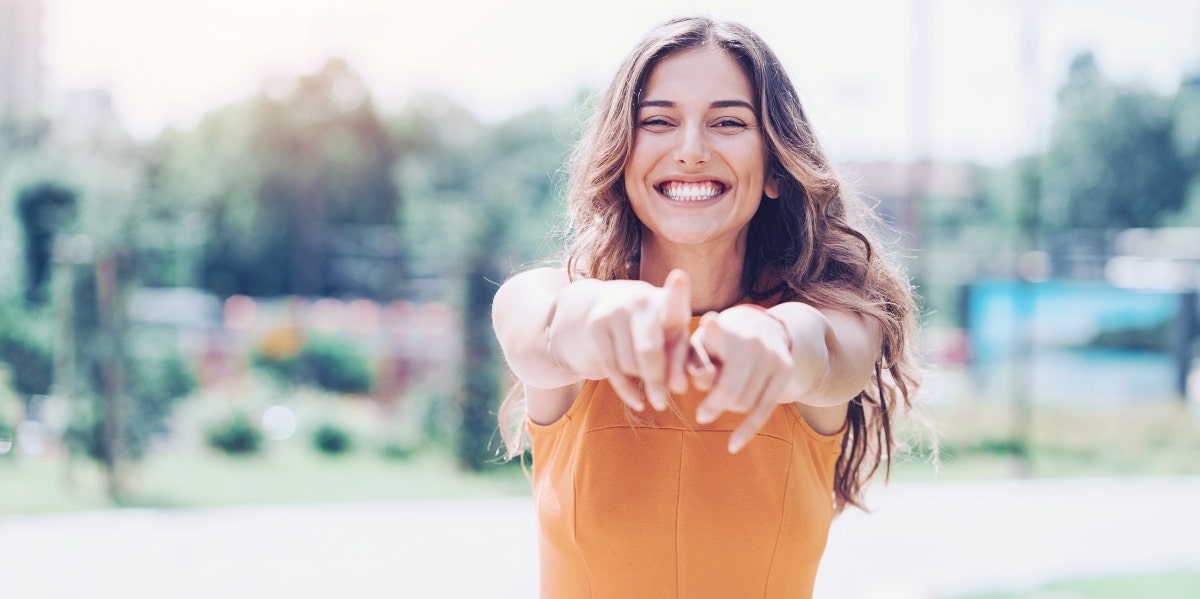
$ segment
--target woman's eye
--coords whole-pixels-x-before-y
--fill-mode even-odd
[[[718,120],[715,124],[716,128],[729,129],[736,129],[745,128],[747,125],[741,120],[730,118]]]
[[[665,119],[657,117],[652,117],[644,120],[640,123],[643,127],[652,128],[664,128],[668,127],[672,124]]]

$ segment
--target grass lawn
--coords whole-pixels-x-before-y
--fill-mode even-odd
[[[935,469],[929,457],[930,435],[926,426],[909,419],[901,423],[896,434],[914,448],[911,453],[898,459],[892,470],[892,481],[959,480],[1026,477],[1035,478],[1200,475],[1200,417],[1188,412],[1183,404],[1167,403],[1112,408],[1038,407],[1024,436],[1028,440],[1026,453],[1021,453],[1014,439],[1020,436],[1010,407],[995,403],[966,401],[928,407],[925,418],[934,425],[940,446],[940,467]]]
[[[234,459],[204,448],[156,455],[131,470],[128,480],[132,495],[130,506],[190,507],[239,504],[374,501],[527,494],[530,486],[517,464],[499,466],[486,474],[470,474],[457,469],[447,452],[429,451],[400,462],[363,451],[328,458],[300,444],[272,448],[265,454]],[[69,465],[61,459],[43,458],[10,457],[0,461],[0,515],[111,508],[104,491],[102,471],[92,463],[76,460]]]
[[[1056,582],[1033,590],[996,592],[968,595],[944,599],[1141,599],[1145,598],[1162,599],[1192,599],[1200,596],[1200,571],[1173,572],[1130,576],[1097,578]]]
[[[913,437],[918,428],[911,419],[896,429],[898,437],[911,440],[915,450],[892,468],[891,481],[972,480],[1027,476],[1035,478],[1095,476],[1200,475],[1200,421],[1175,403],[1113,409],[1039,408],[1031,423],[1028,460],[1013,452],[1011,414],[1005,406],[978,402],[962,402],[932,407],[927,414],[936,425],[941,445],[941,466],[936,470],[929,459],[928,435]],[[529,494],[529,483],[517,464],[498,465],[482,476],[458,470],[446,449],[428,450],[404,460],[389,459],[365,443],[342,457],[323,457],[301,436],[282,442],[268,442],[263,454],[233,459],[207,447],[194,435],[157,450],[129,471],[130,506],[203,506],[262,503],[296,503],[395,500]],[[0,457],[0,515],[111,508],[105,495],[102,474],[93,463],[78,459],[69,461],[52,455],[23,456],[12,453]],[[359,429],[369,430],[369,417]]]

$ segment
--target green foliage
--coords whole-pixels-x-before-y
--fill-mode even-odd
[[[480,259],[467,274],[467,299],[463,322],[466,328],[465,351],[460,405],[461,409],[461,425],[458,433],[457,456],[461,465],[473,471],[480,471],[497,456],[498,426],[495,414],[503,393],[500,384],[498,353],[488,317],[496,286],[488,281],[494,273],[488,261]]]
[[[1094,335],[1085,346],[1094,349],[1108,349],[1145,352],[1170,352],[1174,321],[1165,321],[1157,325],[1145,327],[1130,327],[1104,330]]]
[[[1115,576],[1108,576],[1052,582],[1035,589],[975,593],[956,596],[956,599],[1058,599],[1075,598],[1102,599],[1136,599],[1147,597],[1158,599],[1191,599],[1200,595],[1200,571],[1176,571],[1170,572]]]
[[[170,417],[178,402],[193,392],[198,384],[191,367],[177,349],[174,335],[149,335],[142,331],[122,330],[114,335],[101,330],[97,305],[95,271],[89,266],[74,269],[71,324],[74,343],[61,349],[64,360],[73,364],[74,379],[61,381],[65,392],[75,397],[74,420],[70,425],[68,440],[74,451],[101,461],[106,460],[104,383],[101,373],[115,346],[120,353],[116,358],[123,373],[122,406],[123,418],[121,443],[127,457],[138,459],[143,458],[151,438],[166,433]],[[47,378],[46,387],[53,372],[52,361],[47,351],[46,366],[40,370]]]
[[[1183,113],[1186,102],[1177,105],[1175,99],[1117,85],[1104,78],[1090,53],[1081,55],[1072,63],[1069,76],[1058,97],[1058,119],[1054,126],[1045,170],[1046,212],[1053,224],[1060,226],[1094,228],[1157,227],[1182,208],[1191,182],[1200,171],[1195,156],[1193,115]]]
[[[325,423],[318,427],[313,434],[312,441],[313,447],[323,454],[333,456],[344,454],[352,449],[353,443],[350,433],[335,424]]]
[[[167,432],[167,423],[176,404],[194,390],[197,384],[194,374],[178,354],[169,354],[139,359],[127,357],[124,367],[128,384],[126,396],[122,399],[124,416],[122,446],[128,458],[139,459],[144,457],[152,438]],[[76,411],[64,437],[73,451],[103,462],[109,458],[104,440],[106,435],[106,418],[103,400],[94,394],[78,398]]]
[[[384,443],[380,449],[380,455],[387,459],[400,462],[409,460],[418,453],[419,448],[411,444],[396,440],[392,440]]]
[[[483,126],[446,99],[426,97],[415,100],[391,124],[396,147],[401,149],[399,170],[405,199],[403,225],[412,250],[408,269],[417,277],[454,277],[463,297],[464,355],[459,387],[452,395],[458,398],[457,457],[464,467],[477,471],[496,458],[496,408],[502,393],[499,355],[490,326],[490,304],[500,280],[532,261],[552,257],[554,248],[547,241],[562,217],[563,165],[579,123],[572,113],[545,109],[533,110],[492,127]],[[452,237],[442,233],[450,229],[461,233]]]
[[[194,391],[199,385],[191,368],[178,353],[171,352],[161,355],[138,357],[127,361],[128,395],[132,399],[134,413],[130,415],[126,426],[141,430],[139,437],[146,438],[166,432],[166,424],[176,404]]]
[[[257,350],[251,353],[251,365],[283,381],[310,385],[336,393],[359,394],[369,393],[374,385],[369,360],[355,343],[343,337],[333,336],[316,336],[308,339],[300,354],[284,358],[275,358]]]
[[[63,440],[74,455],[82,455],[102,463],[110,459],[108,447],[105,443],[105,423],[99,398],[81,398],[80,406],[72,413],[72,419],[63,435]],[[136,429],[125,428],[125,446],[141,447],[141,442],[133,437]]]
[[[400,198],[391,172],[397,156],[363,82],[344,61],[332,60],[314,75],[272,82],[251,102],[211,113],[194,131],[166,136],[157,148],[156,184],[164,198],[189,198],[190,209],[202,211],[209,226],[209,240],[204,246],[202,285],[221,296],[239,293],[255,296],[352,294],[380,299],[394,298],[404,277],[398,223]]]
[[[208,445],[230,456],[240,456],[256,454],[262,449],[263,435],[260,430],[244,412],[236,411],[209,426],[206,432],[206,441]]]
[[[41,395],[48,394],[52,385],[53,367],[53,356],[49,344],[35,335],[23,325],[24,314],[18,315],[16,310],[6,309],[0,305],[0,363],[7,367],[14,390],[23,395]]]
[[[55,183],[44,182],[24,188],[18,193],[17,209],[23,232],[25,263],[25,298],[27,303],[33,305],[44,304],[46,299],[45,286],[49,279],[50,268],[56,234],[74,218],[76,207],[76,191]]]
[[[313,381],[320,388],[339,393],[364,394],[371,390],[373,382],[368,360],[355,345],[344,339],[336,337],[315,337],[306,345],[301,358]]]
[[[14,443],[15,431],[7,420],[4,414],[0,411],[0,459],[4,459],[11,454],[14,447]]]
[[[249,355],[250,366],[267,374],[279,381],[285,383],[289,383],[299,378],[300,374],[297,364],[301,361],[299,355],[278,358],[263,352],[256,348]]]

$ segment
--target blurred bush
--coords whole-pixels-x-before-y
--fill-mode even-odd
[[[307,340],[298,354],[278,356],[257,347],[251,355],[251,365],[286,383],[306,384],[336,393],[359,394],[369,393],[374,385],[368,357],[350,340],[335,336],[317,336]]]
[[[124,414],[122,447],[127,457],[138,459],[143,458],[153,437],[168,433],[168,423],[175,404],[195,390],[197,382],[191,369],[179,354],[171,352],[163,355],[138,357],[130,356],[125,366],[128,377],[128,385]],[[102,402],[96,395],[86,394],[80,397],[64,438],[72,451],[102,462],[107,459],[105,445],[105,421]]]
[[[10,373],[9,381],[15,392],[24,395],[41,395],[48,394],[52,385],[53,369],[53,356],[49,342],[36,334],[29,325],[32,319],[30,315],[0,302],[0,362],[7,366]]]
[[[1107,349],[1146,352],[1165,352],[1170,351],[1173,331],[1175,321],[1166,321],[1157,325],[1146,327],[1126,327],[1100,331],[1089,340],[1087,346],[1096,349]]]
[[[318,427],[313,434],[312,443],[317,450],[323,454],[333,456],[344,454],[352,449],[353,443],[349,432],[333,423],[325,423]]]
[[[210,425],[206,432],[206,440],[208,445],[230,456],[239,456],[256,454],[262,449],[263,435],[261,431],[244,412],[237,411]]]
[[[296,366],[299,360],[299,354],[282,357],[278,357],[257,348],[250,355],[250,366],[270,376],[280,383],[288,384],[298,377]]]
[[[356,346],[347,340],[335,337],[316,337],[307,345],[301,355],[303,362],[316,385],[325,390],[342,393],[364,394],[370,391],[373,383],[368,359]]]
[[[387,459],[397,461],[406,461],[418,453],[420,449],[417,445],[400,440],[393,439],[385,442],[380,449],[380,455]]]
[[[13,429],[2,412],[0,412],[0,459],[4,459],[7,455],[11,454],[15,444],[14,433]]]

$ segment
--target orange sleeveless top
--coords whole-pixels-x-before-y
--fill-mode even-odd
[[[564,417],[546,427],[528,421],[532,445],[534,498],[538,517],[541,597],[548,599],[809,598],[833,515],[833,478],[843,433],[824,437],[810,428],[794,404],[779,405],[756,437],[734,456],[726,450],[729,437],[744,415],[727,413],[706,426],[695,423],[695,410],[705,394],[694,389],[673,398],[679,411],[629,413],[607,381],[588,381]]]

